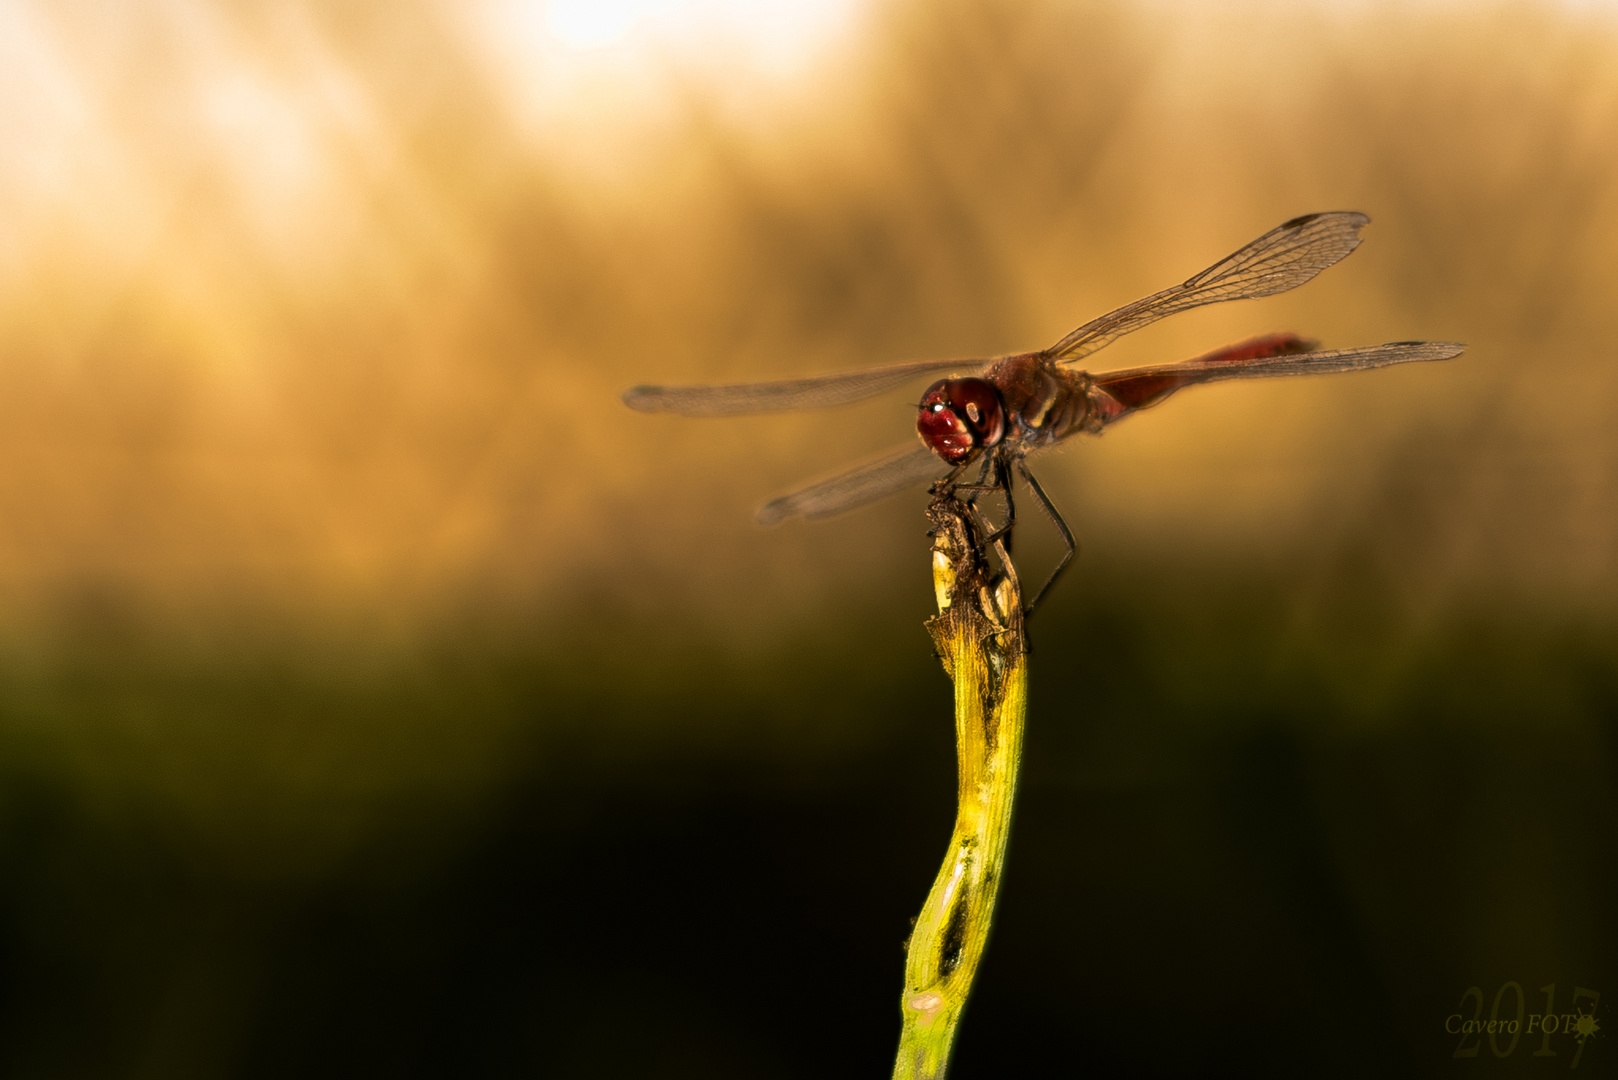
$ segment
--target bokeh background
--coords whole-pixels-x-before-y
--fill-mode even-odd
[[[703,422],[630,413],[616,397],[630,383],[749,379],[1041,347],[1097,313],[1180,280],[1291,215],[1358,208],[1374,218],[1357,254],[1294,295],[1180,315],[1095,356],[1093,368],[1180,359],[1252,333],[1295,329],[1337,347],[1425,337],[1469,342],[1461,361],[1351,376],[1202,387],[1045,460],[1039,474],[1082,538],[1083,556],[1036,619],[1025,780],[1000,918],[956,1054],[956,1076],[1540,1076],[1569,1068],[1572,1040],[1502,1039],[1461,1060],[1445,1017],[1482,1009],[1572,1012],[1575,988],[1618,997],[1618,11],[1610,3],[959,0],[243,3],[167,0],[135,5],[2,0],[0,20],[0,1070],[15,1077],[501,1076],[788,1077],[887,1075],[897,1033],[903,942],[945,847],[955,794],[949,689],[922,627],[931,599],[922,491],[828,521],[760,531],[750,514],[768,495],[908,438],[910,393],[827,413]],[[1056,558],[1056,540],[1031,517],[1018,543],[1026,577]],[[1578,1075],[1615,1074],[1611,1019]]]

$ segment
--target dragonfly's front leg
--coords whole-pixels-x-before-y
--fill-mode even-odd
[[[1018,458],[1016,468],[1035,496],[1043,510],[1058,530],[1066,546],[1064,555],[1026,609],[1026,614],[1031,615],[1041,600],[1075,556],[1078,548],[1071,531],[1061,515],[1027,467],[1024,459]]]
[[[954,484],[954,490],[958,492],[964,491],[972,494],[964,501],[969,505],[975,506],[976,497],[981,494],[1001,490],[1001,485],[991,481],[995,464],[995,454],[991,452],[983,457],[977,481],[970,484]],[[943,483],[951,483],[964,470],[969,466],[969,462],[956,467],[945,479]]]
[[[976,496],[996,492],[1003,494],[1006,504],[1006,520],[1000,527],[988,532],[983,541],[986,546],[1003,539],[1003,545],[1009,554],[1015,518],[1015,507],[1009,470],[1005,457],[996,451],[986,457],[977,483],[957,486],[956,490],[972,492],[973,496],[966,501],[976,510]]]

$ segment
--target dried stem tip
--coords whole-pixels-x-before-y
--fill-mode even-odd
[[[909,944],[902,1006],[903,1026],[894,1080],[934,1080],[944,1076],[956,1028],[987,941],[1004,860],[1020,758],[1026,703],[1026,657],[1022,601],[1015,574],[999,540],[992,543],[1004,572],[992,573],[986,555],[982,522],[975,510],[947,489],[937,491],[927,513],[934,524],[932,566],[940,614],[927,624],[954,689],[958,761],[958,812],[949,850],[918,919]]]

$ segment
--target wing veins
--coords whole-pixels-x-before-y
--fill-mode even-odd
[[[624,392],[621,399],[632,409],[647,412],[672,412],[688,416],[728,416],[827,407],[855,402],[879,394],[917,375],[946,370],[976,371],[986,362],[982,358],[915,361],[875,368],[796,379],[737,384],[670,386],[636,386]]]
[[[1109,383],[1148,378],[1183,378],[1183,385],[1227,379],[1350,372],[1404,363],[1440,361],[1454,358],[1464,352],[1465,344],[1452,342],[1397,342],[1362,348],[1294,353],[1262,358],[1211,364],[1199,361],[1121,369],[1094,375],[1095,384],[1105,389]]]
[[[1282,224],[1184,282],[1109,312],[1075,329],[1048,350],[1048,355],[1068,363],[1093,353],[1129,333],[1169,315],[1210,303],[1271,296],[1300,286],[1353,251],[1360,242],[1359,232],[1370,219],[1362,213],[1341,211],[1306,215]]]
[[[934,480],[945,474],[949,467],[924,445],[908,443],[881,456],[831,477],[813,482],[772,500],[760,509],[756,516],[761,525],[774,525],[791,517],[800,516],[811,519],[834,515],[916,485],[925,480]]]

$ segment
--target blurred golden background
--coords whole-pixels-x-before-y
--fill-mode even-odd
[[[617,397],[631,383],[744,380],[1042,347],[1097,313],[1178,281],[1296,213],[1357,208],[1374,218],[1359,252],[1294,295],[1180,315],[1113,346],[1091,368],[1182,359],[1253,333],[1292,329],[1340,347],[1419,338],[1467,341],[1460,361],[1351,376],[1199,387],[1038,469],[1084,550],[1036,622],[1026,789],[1001,919],[957,1058],[959,1075],[1190,1075],[1221,1063],[1257,1074],[1423,1075],[1550,1067],[1530,1050],[1458,1060],[1443,1024],[1468,988],[1614,993],[1618,775],[1618,11],[1602,3],[847,0],[250,4],[185,0],[121,7],[0,1],[0,953],[0,1061],[12,1076],[490,1075],[804,1076],[887,1068],[906,934],[949,832],[953,788],[948,693],[920,625],[931,601],[921,491],[829,521],[759,531],[750,514],[767,496],[911,437],[910,394],[825,413],[708,422],[630,413]],[[1058,554],[1035,520],[1020,541],[1026,577]],[[1595,1041],[1583,1066],[1611,1069],[1612,1047]]]

